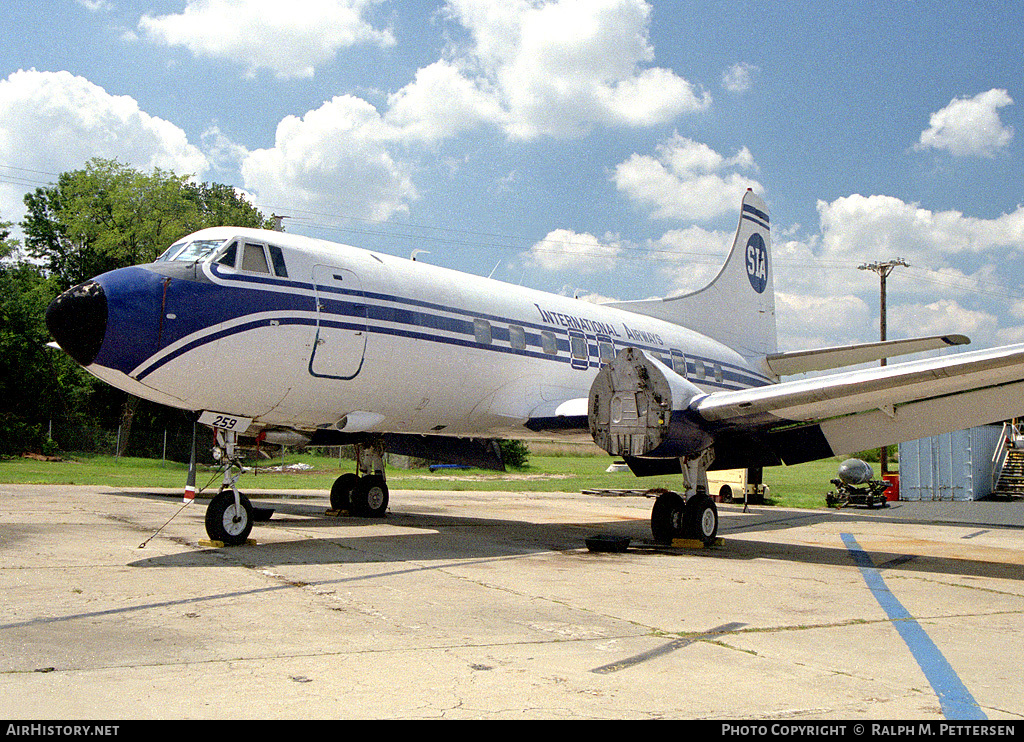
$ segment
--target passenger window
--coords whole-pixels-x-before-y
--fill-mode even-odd
[[[481,319],[474,319],[474,332],[476,341],[481,344],[488,345],[492,343],[492,332],[490,323],[488,321]]]
[[[705,366],[702,360],[694,360],[695,372],[695,377],[700,380],[705,379],[707,375]]]
[[[720,383],[723,382],[724,376],[722,368],[719,363],[715,363],[713,369],[714,377],[716,381]]]
[[[581,335],[572,334],[570,337],[571,354],[573,358],[584,360],[588,359],[589,355],[588,343],[585,337]]]
[[[614,359],[614,345],[609,341],[603,341],[599,341],[599,355],[601,363],[607,363]]]
[[[268,245],[274,269],[274,272],[277,276],[286,278],[288,275],[282,250],[278,247],[274,245]]]
[[[542,348],[544,353],[552,355],[557,355],[558,350],[556,337],[551,331],[542,331],[541,334]]]
[[[269,274],[270,272],[265,253],[262,245],[247,243],[244,246],[241,264],[241,269],[246,271],[264,273]]]
[[[515,325],[509,325],[509,337],[511,347],[518,350],[524,350],[526,347],[526,335],[523,327]]]
[[[672,364],[672,368],[674,372],[685,378],[687,374],[685,357],[679,351],[671,350]]]

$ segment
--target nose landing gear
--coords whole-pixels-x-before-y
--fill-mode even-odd
[[[254,520],[254,510],[249,500],[238,491],[237,482],[244,470],[236,452],[237,436],[235,432],[217,429],[214,457],[223,467],[223,481],[219,492],[211,501],[206,511],[205,522],[207,534],[211,540],[226,545],[240,545],[245,543],[251,532]]]

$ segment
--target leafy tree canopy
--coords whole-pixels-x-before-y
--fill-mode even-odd
[[[20,225],[25,238],[22,251],[10,236],[11,223],[0,222],[0,397],[0,455],[43,448],[52,422],[54,439],[63,447],[83,450],[104,446],[105,431],[122,429],[122,449],[135,417],[137,439],[144,441],[181,426],[184,436],[191,436],[191,424],[180,412],[137,400],[94,379],[64,354],[46,347],[51,338],[43,321],[47,305],[63,290],[109,270],[153,260],[180,237],[208,226],[226,225],[266,228],[273,224],[229,185],[202,183],[158,169],[146,174],[114,160],[93,159],[82,169],[60,174],[55,183],[25,195],[27,214]]]
[[[0,260],[11,257],[14,253],[18,246],[18,241],[10,237],[10,227],[14,225],[10,222],[0,222]]]
[[[25,251],[29,257],[40,261],[63,288],[74,285],[107,271],[129,265],[152,261],[177,239],[204,227],[224,225],[265,228],[272,224],[233,188],[222,184],[196,183],[189,177],[156,168],[150,173],[141,172],[115,160],[93,159],[83,169],[62,173],[54,185],[38,188],[24,197],[28,213],[21,225],[25,236]]]

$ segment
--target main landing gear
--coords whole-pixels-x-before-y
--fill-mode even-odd
[[[355,445],[357,468],[362,475],[350,473],[342,474],[333,484],[330,495],[331,509],[335,511],[347,511],[352,515],[370,518],[385,517],[389,501],[389,492],[385,476],[383,460],[384,450],[381,441],[375,441],[370,446]]]
[[[656,543],[670,544],[676,539],[697,540],[706,545],[713,545],[717,538],[719,519],[716,505],[708,493],[706,470],[714,458],[713,450],[709,448],[699,458],[683,460],[684,483],[686,487],[686,494],[666,491],[659,495],[652,509],[651,524],[653,538]]]

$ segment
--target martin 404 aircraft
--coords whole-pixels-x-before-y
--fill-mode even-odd
[[[660,542],[678,537],[714,540],[719,516],[705,484],[707,470],[795,464],[1024,415],[1024,344],[782,381],[781,377],[844,367],[969,342],[964,336],[950,335],[795,352],[777,351],[769,214],[761,198],[749,191],[744,195],[734,245],[719,275],[702,290],[680,297],[599,305],[356,248],[279,232],[222,227],[201,230],[174,243],[153,263],[108,272],[61,294],[47,310],[47,324],[58,345],[87,370],[115,387],[148,400],[197,413],[198,422],[216,428],[220,456],[230,463],[239,434],[292,445],[356,445],[358,472],[341,475],[331,489],[331,507],[368,517],[384,516],[389,498],[382,459],[385,451],[502,470],[499,438],[587,434],[610,455],[623,458],[636,475],[683,474],[683,492],[658,496],[651,517],[653,535]],[[244,543],[253,525],[253,508],[225,467],[222,489],[207,507],[206,526],[209,538],[229,544]],[[185,495],[195,490],[193,465]]]

